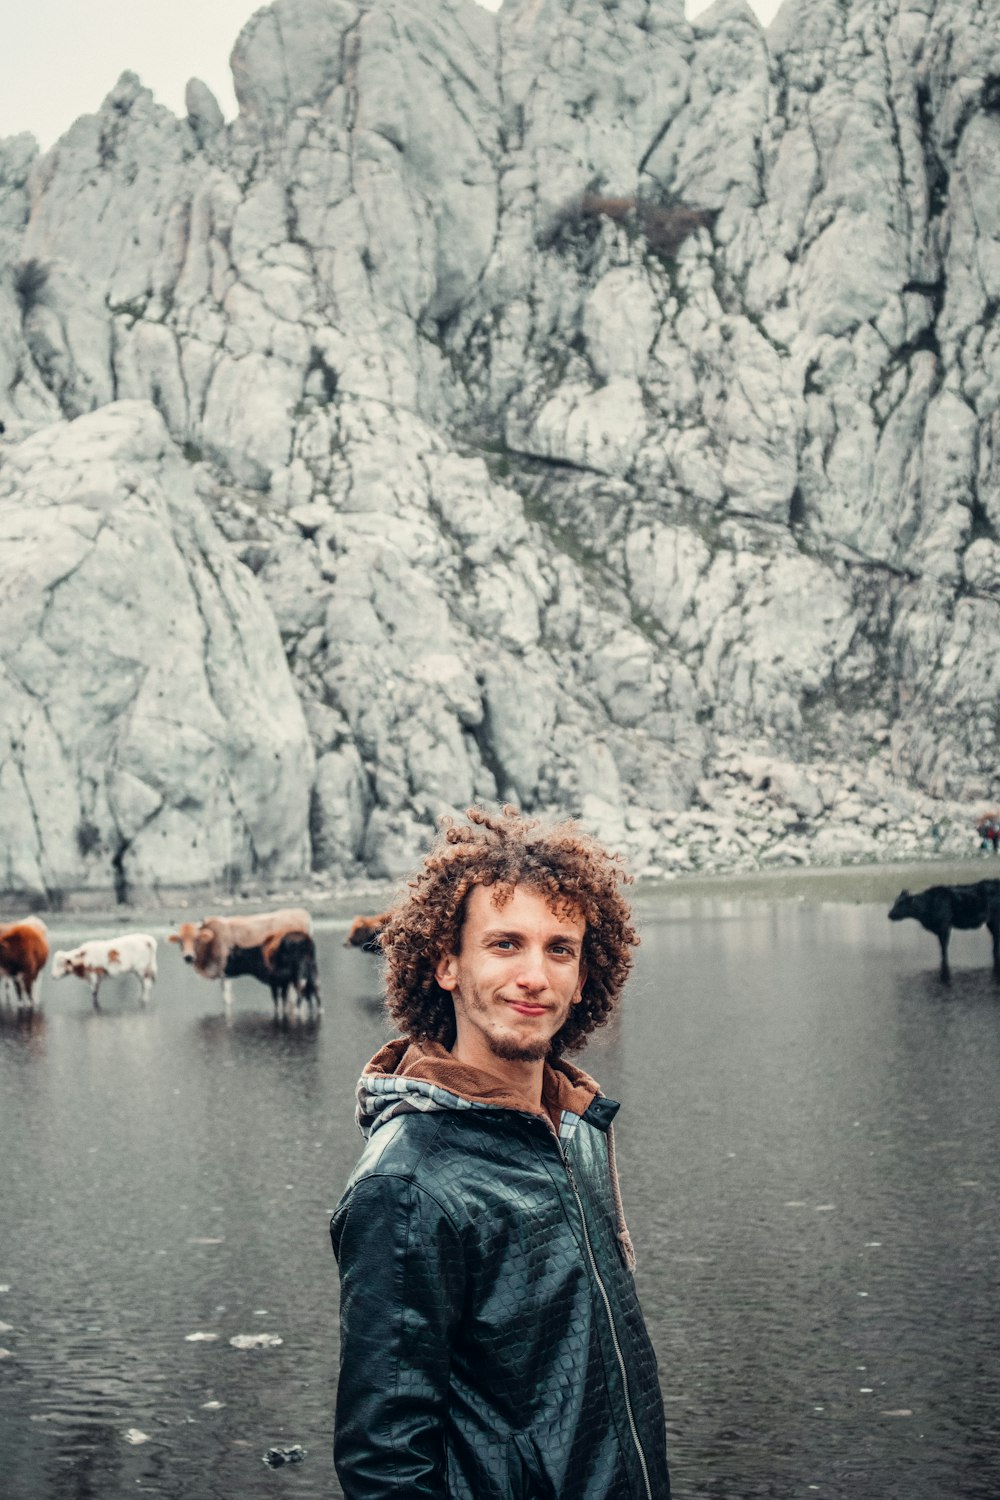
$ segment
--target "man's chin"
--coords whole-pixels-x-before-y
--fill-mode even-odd
[[[494,1056],[505,1061],[531,1063],[542,1061],[548,1056],[550,1048],[550,1039],[539,1039],[533,1042],[529,1042],[502,1035],[490,1035],[488,1039],[488,1045]]]

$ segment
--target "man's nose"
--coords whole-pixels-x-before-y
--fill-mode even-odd
[[[548,981],[544,963],[544,957],[541,950],[526,949],[522,955],[522,961],[518,971],[516,982],[520,988],[534,992],[541,991],[547,987]]]

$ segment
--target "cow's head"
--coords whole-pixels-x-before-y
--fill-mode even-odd
[[[202,924],[188,922],[179,924],[177,932],[169,935],[168,942],[180,945],[182,958],[187,963],[194,964],[196,956],[196,943]]]
[[[57,950],[52,959],[51,972],[52,978],[57,979],[65,976],[73,971],[73,955],[62,950]]]
[[[207,978],[223,978],[228,951],[228,945],[217,930],[216,920],[211,918],[199,923],[180,923],[176,933],[170,934],[169,941],[179,945],[185,962],[194,966],[200,975]]]
[[[219,932],[215,919],[207,919],[198,930],[194,945],[194,960],[197,971],[205,977],[214,979],[223,977],[230,949],[229,941]]]
[[[353,919],[345,941],[345,946],[358,947],[373,952],[380,951],[379,937],[389,918],[389,913],[385,912],[374,916],[357,916]]]
[[[904,888],[896,899],[888,914],[889,921],[899,921],[913,915],[913,899],[910,893]]]

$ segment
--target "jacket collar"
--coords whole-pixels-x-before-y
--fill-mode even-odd
[[[607,1105],[594,1078],[561,1058],[545,1063],[541,1109],[533,1109],[511,1092],[506,1080],[456,1061],[440,1043],[399,1038],[386,1044],[365,1068],[357,1088],[359,1126],[366,1135],[401,1111],[444,1109],[507,1109],[557,1122],[559,1136],[565,1136],[564,1123],[571,1131],[597,1100]]]

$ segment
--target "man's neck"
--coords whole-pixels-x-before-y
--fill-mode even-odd
[[[536,1110],[541,1108],[545,1060],[523,1061],[501,1058],[484,1046],[477,1046],[474,1041],[459,1037],[451,1050],[452,1057],[464,1065],[499,1079],[508,1085],[512,1094],[523,1100],[527,1107]]]

